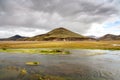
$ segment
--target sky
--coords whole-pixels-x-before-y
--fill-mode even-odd
[[[89,35],[102,36],[106,34],[111,34],[120,35],[120,0],[0,0],[0,38],[4,38],[12,36],[18,34],[24,36],[29,36],[29,37],[41,34],[43,34],[51,30],[59,27],[63,27],[73,31],[80,34],[85,35]]]

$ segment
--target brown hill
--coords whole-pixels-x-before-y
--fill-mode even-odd
[[[104,36],[99,38],[99,40],[120,40],[120,35],[107,34],[105,35]]]
[[[83,40],[87,40],[91,38],[89,38],[84,36],[76,33],[64,28],[60,27],[61,28],[57,28],[45,34],[39,35],[29,38],[22,39],[20,40],[31,41],[74,41]]]
[[[15,41],[19,39],[27,38],[28,37],[24,37],[19,35],[17,35],[7,38],[0,39],[0,41]]]

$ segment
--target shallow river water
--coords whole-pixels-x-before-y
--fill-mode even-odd
[[[14,54],[10,53],[0,53],[0,80],[36,80],[31,78],[35,78],[30,76],[36,75],[34,76],[40,75],[45,76],[47,75],[60,77],[64,78],[64,80],[120,80],[120,51],[114,50],[116,51],[108,50],[100,50],[74,49],[67,49],[73,54],[65,55],[42,55],[35,53],[37,54],[24,54],[18,53]],[[35,61],[40,62],[40,65],[36,66],[29,66],[24,63],[28,62],[30,61]],[[19,75],[21,74],[21,70],[23,70],[25,69],[26,71],[24,75]],[[36,79],[39,80],[44,80],[44,79]],[[59,80],[59,79],[53,79],[55,80]],[[46,79],[45,80],[49,80],[50,79]],[[61,78],[60,79],[61,80],[62,80]]]

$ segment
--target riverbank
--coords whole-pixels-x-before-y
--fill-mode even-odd
[[[72,48],[87,49],[98,49],[113,50],[120,50],[120,41],[1,41],[0,44],[0,49],[12,49],[16,48],[14,49],[27,48]]]
[[[67,50],[63,49],[43,49],[37,48],[23,49],[12,49],[2,48],[4,49],[0,49],[0,52],[9,53],[18,53],[25,54],[23,53],[34,54],[47,54],[45,55],[49,54],[53,55],[58,54],[67,55],[65,54],[69,54],[71,53]]]

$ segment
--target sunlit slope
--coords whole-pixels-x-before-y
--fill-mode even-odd
[[[22,40],[33,41],[45,41],[54,40],[58,41],[69,40],[67,41],[76,40],[87,39],[87,37],[81,35],[71,31],[61,27],[59,28],[57,28],[45,34],[39,35],[29,38],[26,38]]]

